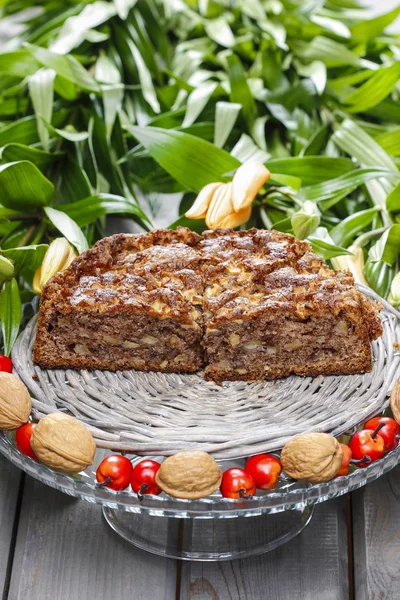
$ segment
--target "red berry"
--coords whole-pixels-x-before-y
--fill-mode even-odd
[[[251,457],[246,463],[245,471],[250,474],[256,486],[257,489],[268,490],[275,488],[281,472],[282,468],[280,461],[272,455],[266,454],[262,454]]]
[[[0,372],[5,372],[12,373],[13,366],[10,358],[4,355],[0,354]]]
[[[360,467],[366,467],[371,463],[381,458],[384,454],[385,450],[385,446],[383,438],[377,433],[377,430],[361,430],[352,436],[349,445],[354,459],[359,460],[369,456],[369,460],[366,460],[358,465]]]
[[[15,440],[16,446],[21,453],[35,460],[38,460],[32,449],[30,441],[33,433],[33,431],[36,425],[33,423],[26,423],[17,429],[15,435]]]
[[[161,464],[151,459],[145,459],[138,463],[133,470],[131,480],[131,486],[134,492],[137,493],[149,495],[159,495],[162,491],[156,483],[156,476]]]
[[[338,472],[335,477],[345,476],[349,474],[350,468],[350,461],[352,457],[352,451],[349,446],[341,443],[340,446],[342,450],[343,454],[342,463],[340,468]]]
[[[109,455],[100,464],[96,472],[96,478],[99,483],[104,483],[104,486],[117,491],[125,490],[129,485],[132,472],[132,465],[130,460],[124,456],[120,455]]]
[[[400,427],[394,419],[387,417],[376,417],[371,419],[364,425],[364,429],[369,430],[375,430],[382,422],[384,425],[379,431],[379,435],[383,438],[385,445],[385,451],[388,452],[394,449],[398,444],[398,440],[397,436],[400,435]]]
[[[239,468],[231,468],[223,473],[221,485],[220,489],[223,496],[227,498],[232,498],[237,499],[254,495],[256,491],[256,485],[251,475],[244,470]]]

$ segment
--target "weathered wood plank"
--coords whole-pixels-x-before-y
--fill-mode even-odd
[[[400,563],[400,470],[398,467],[378,480],[353,493],[352,498],[353,512],[354,583],[356,600],[397,600],[400,596],[399,585]]]
[[[13,529],[16,512],[18,505],[18,497],[21,478],[21,472],[2,456],[0,456],[0,552],[0,596],[2,595],[7,577],[7,572],[12,542]]]
[[[349,594],[347,560],[346,507],[345,497],[316,506],[313,519],[306,529],[296,538],[287,544],[270,553],[248,559],[223,563],[185,563],[182,568],[181,591],[181,600],[262,600],[266,599],[281,600],[348,600]]]
[[[125,600],[130,597],[139,600],[170,600],[175,598],[176,584],[176,562],[151,555],[135,548],[114,533],[103,520],[100,507],[75,499],[27,478],[23,500],[10,586],[9,600],[42,600],[49,598],[53,600],[72,600],[94,598],[98,600]]]

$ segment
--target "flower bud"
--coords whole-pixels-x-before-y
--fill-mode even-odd
[[[54,275],[68,267],[77,255],[77,254],[73,248],[65,238],[56,238],[50,245],[46,253],[42,264],[36,272],[33,281],[33,289],[36,293],[40,293],[45,285]]]
[[[208,209],[213,196],[217,189],[223,184],[219,182],[214,182],[216,183],[211,183],[202,188],[194,202],[192,206],[186,213],[186,217],[193,219],[198,219],[205,218]]]
[[[14,273],[14,266],[12,262],[8,259],[2,255],[0,255],[0,281],[2,282],[13,277]]]
[[[232,196],[233,208],[236,213],[250,206],[258,193],[262,187],[270,177],[270,172],[263,164],[255,161],[250,161],[243,164],[237,169],[232,182]]]
[[[394,278],[391,285],[390,292],[388,299],[389,302],[395,307],[399,307],[400,305],[400,271]]]
[[[351,272],[356,282],[368,286],[367,282],[364,275],[364,254],[362,248],[358,246],[350,246],[347,250],[353,254],[351,255],[340,256],[330,259],[335,270],[347,271]]]

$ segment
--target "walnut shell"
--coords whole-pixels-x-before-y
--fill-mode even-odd
[[[24,383],[16,377],[6,372],[0,372],[0,430],[12,430],[16,429],[24,424],[28,421],[32,408],[32,403],[30,395]]]
[[[46,465],[55,470],[67,473],[75,473],[84,470],[93,463],[96,450],[96,445],[92,436],[85,426],[75,418],[63,413],[52,413],[42,418],[36,426],[31,439],[31,446],[38,459]]]
[[[292,438],[284,447],[281,454],[281,462],[284,470],[291,478],[301,481],[312,483],[326,482],[331,480],[337,473],[341,466],[343,453],[339,443],[333,436],[325,433],[307,433]]]
[[[163,462],[156,476],[156,483],[162,490],[171,496],[184,499],[197,499],[210,495],[220,487],[222,474],[216,462],[209,454],[199,451],[191,451],[187,452],[182,452],[168,458]]]

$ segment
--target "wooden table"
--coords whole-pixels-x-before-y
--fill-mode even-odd
[[[355,598],[359,600],[400,599],[400,468],[348,496],[329,501],[317,506],[311,523],[295,540],[270,553],[249,559],[215,564],[189,563],[160,558],[136,549],[121,539],[107,526],[102,517],[100,507],[72,498],[31,479],[0,456],[0,597],[4,600],[172,600],[328,600]]]

